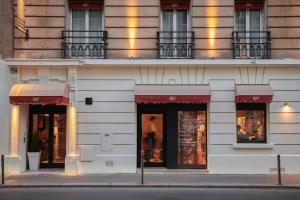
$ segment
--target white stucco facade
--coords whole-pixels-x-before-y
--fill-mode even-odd
[[[135,86],[140,84],[187,85],[209,85],[211,89],[211,101],[208,105],[207,114],[207,172],[214,174],[267,174],[276,171],[278,153],[282,158],[282,167],[285,174],[300,174],[300,60],[263,60],[255,62],[248,60],[193,60],[189,62],[184,62],[173,60],[169,62],[162,60],[114,60],[99,61],[91,60],[6,60],[8,66],[18,68],[17,75],[13,75],[15,83],[58,84],[70,84],[70,103],[68,112],[67,139],[67,155],[65,167],[66,173],[74,174],[91,173],[135,173],[137,169],[137,107],[134,96]],[[235,84],[269,84],[273,90],[273,102],[267,105],[267,144],[236,144],[236,113]],[[18,144],[19,168],[11,171],[15,173],[26,170],[26,146],[23,139],[27,137],[26,130],[28,106],[20,106],[19,123],[19,136]],[[93,105],[86,105],[84,100],[88,97],[93,98]],[[75,109],[76,115],[70,114],[70,106]],[[17,163],[13,161],[11,170],[16,168]],[[4,140],[9,141],[9,133],[4,136]],[[288,109],[284,108],[285,103],[288,103]],[[74,116],[76,120],[75,126],[74,123]]]

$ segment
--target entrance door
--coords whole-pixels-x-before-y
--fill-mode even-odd
[[[29,135],[28,150],[33,143],[34,138],[37,138],[40,147],[41,153],[41,167],[47,168],[58,167],[64,167],[64,165],[66,154],[66,106],[30,106],[30,120]]]
[[[138,104],[137,109],[138,116],[138,121],[137,125],[138,129],[137,148],[138,167],[140,167],[140,156],[142,153],[145,157],[145,166],[154,166],[165,167],[169,169],[207,169],[207,104]]]
[[[165,133],[164,126],[165,122],[164,118],[164,114],[160,113],[153,113],[155,114],[147,113],[142,113],[140,117],[141,123],[140,132],[141,130],[140,141],[140,154],[145,156],[144,157],[144,165],[147,167],[163,167],[165,164],[165,138],[164,131]]]

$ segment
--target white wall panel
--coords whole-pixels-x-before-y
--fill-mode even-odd
[[[283,112],[281,113],[270,113],[270,123],[300,123],[300,113]]]
[[[227,133],[232,134],[236,132],[236,125],[234,124],[210,124],[210,133],[218,133],[216,134]]]
[[[212,91],[211,93],[212,97],[211,95],[211,100],[212,102],[216,102],[216,101],[218,102],[220,101],[225,102],[229,102],[227,101],[231,102],[235,101],[235,92],[233,91]]]
[[[297,134],[270,134],[270,142],[274,144],[293,144],[300,145],[300,132]]]
[[[136,119],[136,114],[134,113],[78,113],[77,118],[78,123],[135,123]]]
[[[272,148],[262,149],[235,149],[234,150],[233,145],[228,144],[224,145],[215,145],[211,144],[210,146],[209,144],[209,154],[212,155],[273,155],[282,154],[282,155],[286,154],[299,155],[300,153],[300,145],[288,145],[290,144],[284,145],[274,145],[273,150]]]
[[[77,90],[84,90],[88,91],[95,90],[93,91],[102,90],[132,90],[130,91],[134,90],[135,84],[135,82],[131,80],[78,80],[77,83]]]
[[[210,123],[235,123],[236,121],[236,114],[234,113],[210,113]]]
[[[212,90],[222,90],[231,91],[229,90],[234,91],[235,89],[235,80],[210,80],[210,86]]]
[[[78,133],[135,133],[136,131],[136,125],[134,124],[78,124]]]
[[[300,90],[300,79],[298,80],[270,80],[270,85],[272,88],[272,89],[276,91],[277,90]]]
[[[78,102],[77,105],[77,112],[135,112],[135,106],[136,106],[134,102],[93,102],[93,105],[85,105],[85,103],[83,102]]]
[[[300,124],[280,124],[276,123],[278,124],[270,124],[270,133],[300,133]]]
[[[211,102],[210,105],[210,112],[235,112],[236,108],[236,104],[233,102]]]
[[[210,142],[208,143],[213,144],[218,144],[216,145],[223,144],[234,144],[236,142],[236,138],[235,136],[237,135],[233,134],[210,134]]]
[[[100,145],[101,143],[101,139],[100,134],[77,134],[77,144],[80,145]]]
[[[273,94],[274,94],[273,99],[274,102],[279,101],[300,101],[300,91],[274,91]]]
[[[131,145],[132,144],[136,144],[136,136],[135,134],[121,133],[114,133],[113,136],[113,144],[117,145],[120,144],[126,145],[127,144]]]

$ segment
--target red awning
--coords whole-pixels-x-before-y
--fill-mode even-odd
[[[157,104],[178,103],[191,104],[195,104],[210,103],[211,95],[209,86],[192,86],[162,85],[138,85],[135,89],[135,99],[136,103],[153,104]]]
[[[88,1],[80,0],[69,0],[69,8],[72,9],[102,9],[103,7],[103,1],[99,0],[86,0]]]
[[[161,0],[161,9],[189,9],[190,7],[190,0]]]
[[[235,99],[237,103],[271,103],[273,98],[273,93],[272,88],[268,85],[236,85],[236,95]]]
[[[68,99],[69,90],[67,85],[52,85],[30,84],[17,84],[12,87],[12,88],[10,92],[10,103],[15,105],[28,104],[49,104],[64,105],[68,105],[69,103],[69,97]]]
[[[240,0],[235,2],[235,8],[240,9],[262,9],[264,6],[264,0]]]

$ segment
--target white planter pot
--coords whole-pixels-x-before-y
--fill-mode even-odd
[[[28,152],[27,154],[29,163],[29,167],[30,171],[35,171],[39,170],[40,164],[40,162],[41,152]]]

